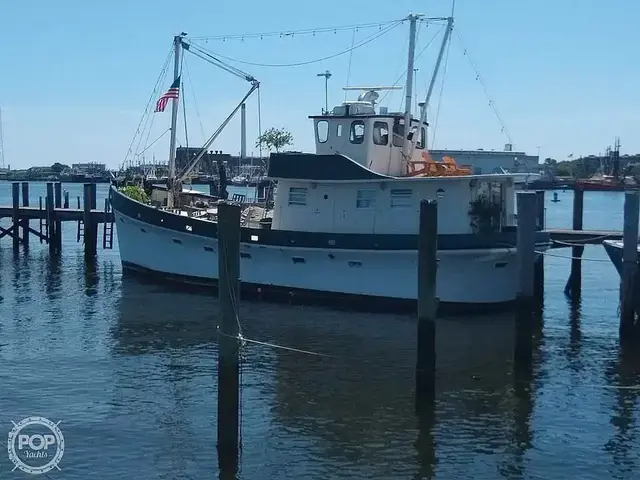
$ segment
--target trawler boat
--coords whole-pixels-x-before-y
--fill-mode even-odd
[[[513,175],[503,174],[472,175],[470,169],[459,165],[451,158],[435,162],[426,150],[426,107],[418,119],[411,116],[412,68],[408,68],[406,111],[396,113],[375,106],[380,87],[364,87],[357,101],[347,101],[328,112],[312,116],[316,153],[272,153],[267,176],[278,184],[273,207],[258,224],[245,221],[241,229],[240,272],[243,289],[273,291],[415,304],[417,293],[417,260],[419,205],[422,199],[438,199],[438,251],[437,294],[442,305],[493,306],[513,301],[516,296],[516,238]],[[216,284],[218,277],[218,227],[214,216],[191,216],[169,197],[166,209],[140,203],[112,187],[110,193],[116,220],[122,269],[151,275],[164,279],[201,285]],[[549,235],[540,231],[536,238],[538,252],[549,247]],[[176,65],[179,65],[179,49],[187,40],[176,36]],[[248,75],[252,85],[253,92],[258,82]],[[415,15],[410,19],[415,33]],[[447,33],[453,24],[450,18]]]

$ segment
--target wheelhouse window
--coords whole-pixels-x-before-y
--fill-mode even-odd
[[[324,120],[321,120],[317,122],[316,131],[317,135],[317,139],[319,143],[324,143],[328,140],[328,136],[329,128],[328,121]]]
[[[343,130],[343,125],[341,124],[337,124],[336,129],[336,136],[341,138]]]
[[[390,207],[408,207],[412,206],[412,189],[390,189]]]
[[[361,144],[364,142],[365,126],[364,122],[360,120],[356,120],[351,123],[350,131],[350,135],[349,139],[352,144]]]
[[[402,147],[404,139],[404,119],[395,119],[393,127],[393,138],[392,142],[394,147]]]
[[[307,189],[300,187],[290,187],[288,197],[288,206],[306,206],[307,202]]]
[[[375,208],[375,202],[376,190],[359,190],[357,193],[357,197],[356,208]]]
[[[386,146],[388,143],[389,130],[387,122],[375,121],[373,128],[373,140],[374,144]]]

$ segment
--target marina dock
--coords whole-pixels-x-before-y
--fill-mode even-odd
[[[51,254],[60,253],[62,244],[62,224],[66,222],[74,222],[76,227],[76,241],[84,243],[85,257],[90,258],[97,254],[98,238],[98,226],[102,224],[102,249],[111,249],[113,245],[113,235],[114,215],[106,198],[103,210],[97,209],[96,183],[88,183],[84,184],[82,201],[80,196],[76,196],[76,208],[71,208],[69,193],[63,191],[61,182],[47,182],[46,187],[46,197],[39,197],[38,206],[30,206],[29,182],[12,182],[11,187],[12,206],[0,206],[0,219],[11,218],[11,224],[8,228],[0,226],[0,238],[12,237],[14,248],[29,246],[31,236],[35,236],[41,243],[47,243]],[[38,228],[32,228],[31,220],[38,220]]]

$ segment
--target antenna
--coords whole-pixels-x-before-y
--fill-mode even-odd
[[[320,77],[324,77],[325,79],[325,112],[328,112],[328,79],[332,76],[331,71],[327,70],[323,73],[318,73],[317,76]]]
[[[4,152],[3,139],[2,118],[2,112],[0,107],[0,168],[5,168]]]

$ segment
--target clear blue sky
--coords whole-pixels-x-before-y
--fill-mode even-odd
[[[103,162],[114,168],[121,164],[169,50],[173,34],[185,31],[192,37],[305,29],[388,21],[401,18],[412,12],[436,16],[449,15],[451,0],[343,1],[305,2],[286,0],[232,2],[147,0],[90,2],[77,0],[0,0],[0,28],[5,42],[0,54],[0,99],[4,128],[5,160],[12,168],[87,161]],[[636,32],[640,3],[629,0],[539,0],[527,2],[508,0],[457,0],[455,30],[463,40],[518,150],[564,160],[568,155],[599,153],[619,135],[623,154],[640,152],[640,61],[640,37]],[[348,71],[351,84],[393,84],[406,65],[407,24],[353,52],[350,71],[348,54],[295,69],[236,65],[261,80],[262,127],[284,127],[293,132],[296,150],[314,150],[310,114],[318,113],[324,105],[324,80],[315,76],[328,68],[334,75],[329,81],[330,105],[342,102]],[[432,97],[431,124],[441,101],[433,147],[501,149],[507,141],[456,35],[452,38],[442,96],[439,81]],[[185,82],[189,144],[195,146],[211,134],[248,88],[248,84],[191,56],[185,57],[192,83]],[[351,47],[353,31],[314,35],[237,40],[211,40],[203,46],[214,52],[236,59],[259,63],[296,63],[323,57]],[[417,61],[419,95],[424,96],[440,36]],[[234,153],[239,151],[239,122],[236,118],[212,148]],[[248,149],[251,153],[257,132],[257,104],[254,98],[248,105]],[[170,112],[155,115],[151,140],[168,126]],[[435,25],[419,29],[418,52],[439,29]],[[166,158],[167,143],[164,138],[146,154]],[[402,104],[402,91],[386,97],[385,103],[397,110]],[[364,29],[355,33],[356,43],[375,31]],[[180,141],[184,145],[184,130],[181,126]]]

